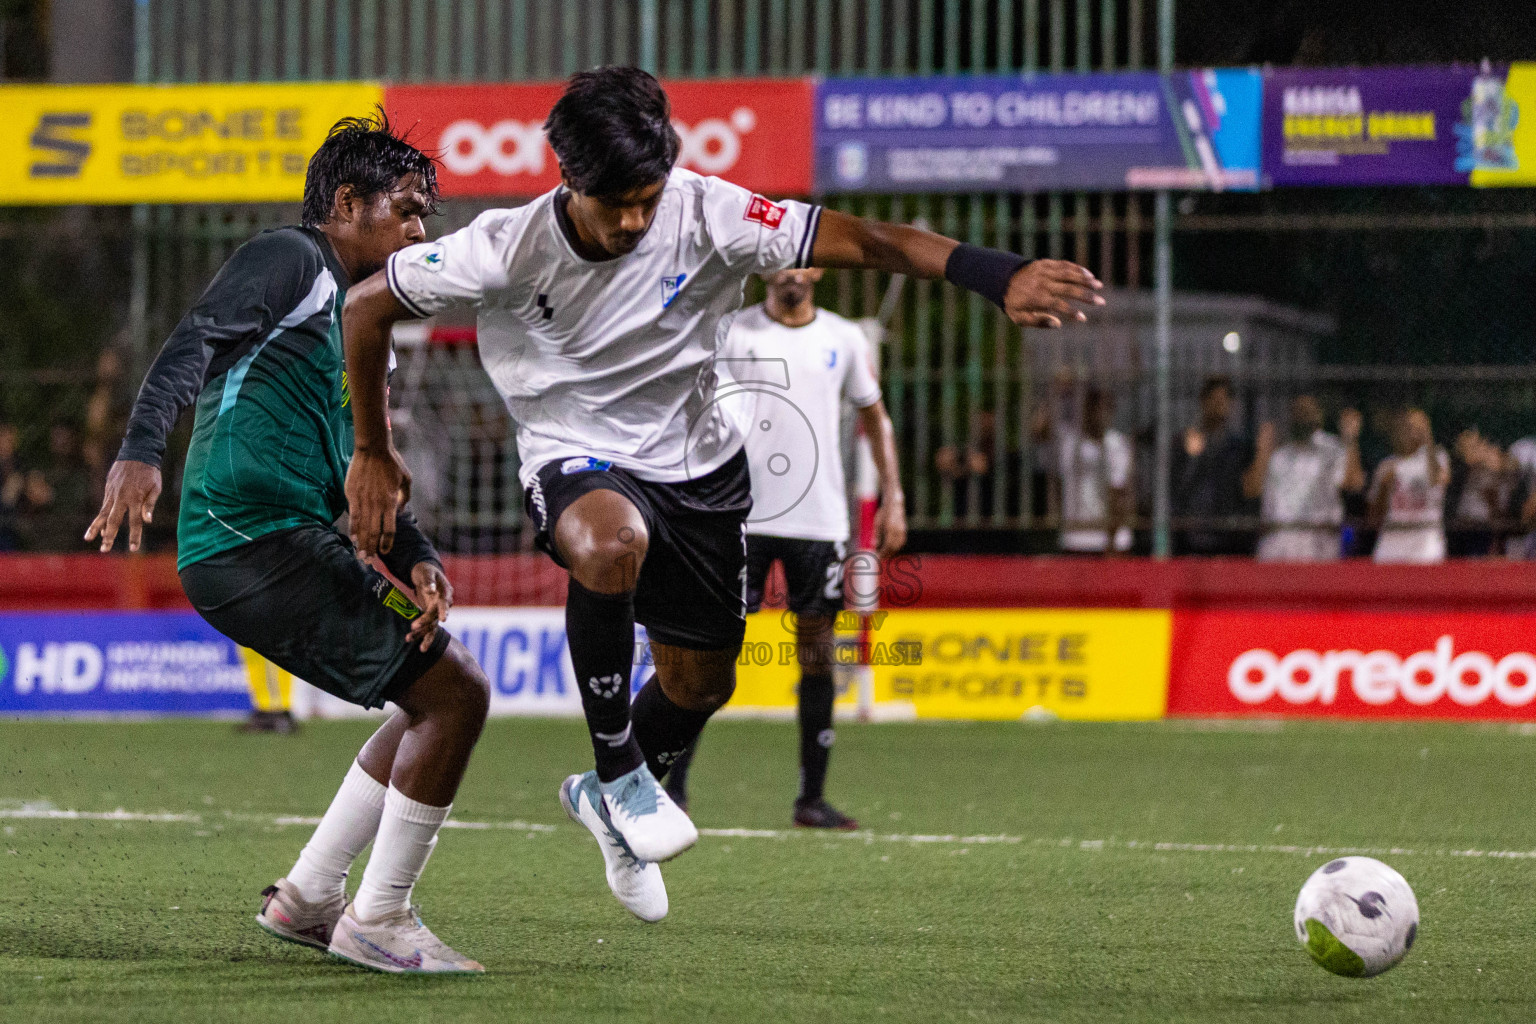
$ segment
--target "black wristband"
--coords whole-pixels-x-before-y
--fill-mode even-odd
[[[1008,284],[1015,273],[1031,261],[1019,255],[961,242],[949,257],[945,269],[945,279],[951,283],[980,295],[1003,309]]]

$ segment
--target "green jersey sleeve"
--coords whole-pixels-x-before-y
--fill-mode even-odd
[[[117,458],[160,466],[168,437],[182,411],[194,402],[208,380],[222,372],[263,339],[306,294],[325,263],[316,243],[301,231],[286,229],[264,232],[243,245],[228,259],[200,298],[172,331],[142,384]]]

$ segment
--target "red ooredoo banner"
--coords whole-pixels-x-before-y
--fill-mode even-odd
[[[563,89],[557,84],[393,85],[386,87],[385,104],[392,120],[409,129],[422,147],[439,152],[442,162],[440,181],[446,196],[533,196],[549,190],[560,182],[556,159],[543,138],[542,123]],[[665,82],[681,144],[679,165],[705,175],[718,175],[754,191],[776,196],[810,194],[812,187],[812,123],[814,88],[810,79],[743,79]]]
[[[1486,719],[1525,720],[1536,716],[1536,614],[1492,613],[1460,614],[1180,611],[1175,613],[1168,709],[1170,715],[1233,715],[1256,714],[1319,717]]]

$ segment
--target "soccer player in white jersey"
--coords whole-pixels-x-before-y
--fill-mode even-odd
[[[390,438],[386,415],[386,378],[391,324],[463,304],[477,309],[480,358],[518,426],[522,484],[541,547],[570,572],[566,611],[569,647],[596,758],[596,770],[569,777],[561,787],[562,806],[597,836],[612,891],[639,918],[656,921],[668,912],[659,864],[693,845],[698,831],[657,782],[734,690],[736,660],[744,633],[745,527],[752,499],[740,425],[716,398],[715,360],[750,274],[804,266],[863,268],[955,282],[995,301],[1015,323],[1044,327],[1086,317],[1077,306],[1102,304],[1099,281],[1080,266],[967,246],[921,229],[866,221],[801,202],[773,202],[729,183],[675,168],[679,147],[667,99],[656,79],[637,68],[607,67],[574,75],[544,125],[559,164],[563,185],[520,208],[487,211],[461,230],[395,254],[384,271],[350,289],[343,316],[357,445],[346,487],[358,550],[370,555],[391,550],[396,512],[410,481]],[[656,675],[630,702],[635,621],[647,626]]]
[[[747,523],[747,611],[760,609],[772,563],[782,563],[787,587],[787,607],[794,617],[799,667],[800,786],[793,810],[793,822],[802,827],[853,830],[858,822],[834,808],[823,796],[833,731],[834,683],[832,671],[835,618],[844,607],[843,578],[850,529],[839,431],[843,401],[853,404],[870,445],[879,481],[880,503],[875,522],[875,543],[881,559],[892,557],[905,543],[906,519],[892,427],[870,364],[865,336],[857,325],[814,304],[813,288],[824,272],[817,268],[789,269],[766,274],[766,300],[735,317],[720,357],[721,371],[738,385],[753,503]],[[694,747],[670,767],[665,789],[680,806],[687,807],[687,779]]]

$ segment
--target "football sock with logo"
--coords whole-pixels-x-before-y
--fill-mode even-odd
[[[807,802],[822,799],[834,732],[832,727],[835,692],[833,679],[830,673],[818,674],[805,673],[802,677],[799,688],[799,713],[801,778],[799,800]]]
[[[631,726],[629,689],[635,648],[633,592],[607,596],[589,590],[572,578],[569,584],[566,606],[566,627],[571,658],[593,746],[599,781],[611,782],[645,763]]]
[[[688,784],[691,767],[699,746],[701,736],[693,742],[682,755],[676,758],[669,768],[665,778],[665,790],[686,812],[689,799],[688,792]]]
[[[386,787],[370,777],[355,760],[324,816],[287,876],[288,882],[296,887],[303,899],[310,902],[320,902],[344,894],[344,884],[352,862],[374,838],[378,830],[386,802]]]
[[[373,850],[353,904],[353,914],[359,921],[374,921],[399,912],[409,906],[414,885],[418,880],[437,842],[439,829],[452,807],[436,807],[413,800],[391,785],[387,790],[384,809]]]
[[[666,694],[654,676],[636,695],[632,716],[635,737],[653,774],[660,780],[677,760],[685,756],[711,716],[711,712],[696,711],[679,707]]]

